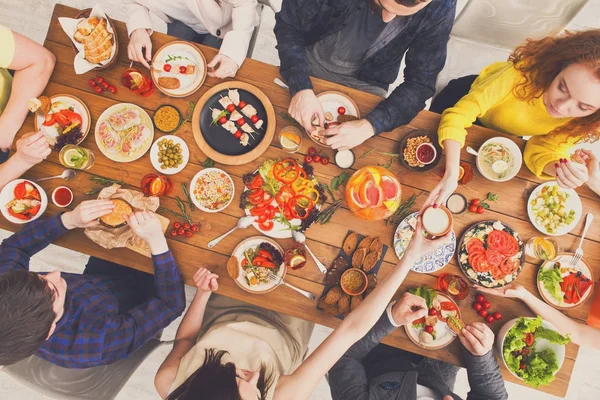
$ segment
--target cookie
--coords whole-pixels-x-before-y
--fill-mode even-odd
[[[236,280],[239,276],[239,269],[238,264],[239,262],[236,256],[231,256],[227,262],[227,272],[232,279]]]
[[[382,241],[379,237],[375,237],[377,238],[374,238],[369,247],[369,252],[377,252],[382,253],[383,249],[383,245]]]
[[[343,244],[343,248],[344,252],[348,255],[352,254],[356,248],[358,241],[358,234],[354,232],[353,232],[349,235],[348,235]]]
[[[377,263],[381,256],[380,252],[371,251],[366,255],[362,265],[362,267],[365,272],[369,272]]]
[[[356,268],[360,268],[362,265],[367,254],[367,248],[358,248],[354,253],[352,257],[352,267]]]
[[[364,237],[360,242],[358,246],[358,249],[364,248],[368,249],[373,239],[370,237]]]

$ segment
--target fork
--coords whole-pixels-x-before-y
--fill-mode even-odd
[[[594,217],[591,213],[586,214],[586,219],[584,229],[580,240],[579,245],[570,261],[569,265],[574,267],[575,266],[576,266],[581,259],[584,253],[583,252],[582,245],[583,241],[588,229],[592,222]]]
[[[270,272],[267,276],[267,278],[270,282],[274,283],[279,286],[279,285],[283,284],[300,293],[306,297],[313,301],[316,300],[316,295],[310,292],[303,290],[292,285],[286,282],[280,277]]]

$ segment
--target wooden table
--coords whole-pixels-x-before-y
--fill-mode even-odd
[[[266,295],[251,295],[238,288],[226,273],[225,264],[235,246],[244,238],[259,234],[254,228],[236,231],[213,249],[208,249],[207,243],[235,225],[243,211],[236,207],[243,187],[241,175],[256,169],[265,159],[289,156],[274,142],[259,159],[243,166],[220,166],[232,175],[236,188],[236,197],[230,207],[218,214],[193,213],[194,219],[207,218],[211,227],[190,239],[169,237],[168,241],[188,284],[193,284],[192,275],[201,265],[221,275],[219,294],[332,327],[337,327],[341,321],[317,311],[315,303],[284,286]],[[72,94],[83,100],[90,108],[93,126],[103,110],[118,102],[131,102],[139,105],[151,114],[160,104],[173,104],[185,114],[188,107],[187,101],[195,101],[207,90],[221,81],[209,77],[200,90],[185,100],[170,98],[158,92],[147,98],[132,93],[119,84],[121,74],[130,64],[125,50],[129,41],[124,23],[116,22],[121,49],[116,64],[109,69],[76,76],[73,67],[74,53],[69,39],[59,25],[57,17],[74,17],[78,10],[58,4],[55,8],[44,46],[56,55],[57,65],[44,94]],[[501,184],[486,180],[477,173],[471,183],[456,190],[469,198],[483,198],[490,191],[499,194],[499,201],[483,215],[465,213],[455,217],[455,232],[459,237],[469,225],[483,219],[499,219],[516,229],[524,240],[539,234],[526,217],[526,198],[540,181],[523,166],[518,176],[509,182]],[[395,226],[387,226],[382,222],[369,222],[356,218],[344,205],[327,225],[314,225],[307,232],[309,246],[327,266],[333,261],[349,228],[364,234],[380,236],[390,248],[380,271],[382,280],[398,260],[391,246]],[[83,144],[96,154],[96,164],[90,171],[80,172],[68,185],[76,193],[73,205],[90,198],[83,193],[97,187],[89,178],[94,175],[124,180],[131,187],[139,187],[142,176],[153,171],[148,155],[130,164],[117,164],[104,157],[96,145],[92,131]],[[398,142],[405,133],[416,128],[436,131],[440,116],[424,110],[409,124],[369,140],[354,150],[357,156],[375,148],[368,156],[356,160],[354,170],[368,165],[387,164],[390,158],[378,152],[398,152]],[[278,130],[289,123],[285,116],[290,100],[289,93],[272,82],[279,74],[278,67],[247,59],[235,79],[255,85],[266,93],[276,109]],[[72,231],[57,240],[58,245],[144,271],[152,272],[151,260],[126,249],[105,250],[86,238],[81,231]],[[390,168],[401,180],[404,199],[416,192],[418,209],[431,189],[437,184],[443,163],[428,172],[420,173],[408,171],[397,162]],[[201,168],[200,164],[205,158],[195,143],[190,122],[177,132],[190,145],[191,161],[182,172],[172,177],[175,187],[171,197],[161,197],[161,206],[177,211],[174,196],[183,197],[181,183],[189,184],[191,179]],[[459,341],[441,351],[431,352],[416,346],[407,337],[403,329],[397,329],[383,341],[387,344],[458,365],[463,365]],[[322,292],[324,276],[310,260],[303,269],[288,271],[288,282],[318,295]],[[570,343],[567,347],[565,362],[553,383],[539,390],[561,397],[565,396],[579,347]],[[363,115],[373,109],[381,99],[375,96],[313,78],[315,93],[337,89],[354,99]],[[501,311],[505,319],[490,326],[497,332],[504,322],[514,317],[532,315],[529,309],[519,300],[493,298],[493,309]],[[585,257],[594,270],[595,276],[600,276],[600,224],[593,224],[583,245]],[[411,273],[399,289],[398,295],[417,285],[435,285],[437,277],[442,273],[461,274],[454,258],[449,266],[431,275]],[[57,153],[53,152],[46,162],[33,168],[26,176],[31,179],[58,174],[63,168],[58,161]],[[537,295],[536,280],[537,266],[527,261],[517,281]],[[116,94],[96,94],[86,81],[96,76],[102,76],[119,89]],[[466,143],[476,148],[486,139],[499,133],[484,128],[472,127]],[[586,188],[579,190],[585,210],[600,216],[598,198]],[[316,166],[315,172],[321,182],[327,183],[342,171],[333,164]],[[582,228],[581,222],[572,233],[559,238],[565,249],[574,250]],[[471,299],[459,302],[466,322],[483,321],[471,308]],[[565,313],[578,321],[585,321],[590,307],[589,303]],[[152,38],[154,50],[176,38],[155,32]],[[313,144],[305,135],[298,156],[302,157]],[[63,182],[52,180],[40,184],[49,193]],[[30,115],[19,134],[33,130],[33,119]],[[217,50],[198,45],[209,61]],[[503,366],[499,358],[505,380],[520,383]],[[14,231],[19,227],[2,219],[0,227]],[[62,211],[50,204],[45,215],[52,215]],[[463,151],[462,160],[474,165],[474,158]],[[279,241],[284,248],[292,245],[291,239]],[[523,150],[525,142],[512,137]],[[326,149],[322,152],[333,158],[333,150]]]

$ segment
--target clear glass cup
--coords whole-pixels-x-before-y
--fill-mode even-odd
[[[279,134],[279,141],[281,146],[283,150],[290,153],[294,153],[298,151],[301,145],[302,141],[302,135],[301,131],[297,128],[293,126],[287,126],[282,128]]]
[[[439,276],[437,284],[439,290],[440,290],[456,300],[463,300],[468,296],[469,292],[469,285],[464,279],[459,276],[451,274],[443,274]]]
[[[561,247],[559,243],[555,238],[549,237],[532,237],[526,242],[525,249],[525,253],[527,256],[536,260],[550,261],[556,259],[561,251]]]
[[[81,170],[85,170],[89,169],[93,167],[95,161],[95,157],[92,151],[88,149],[78,146],[69,144],[64,146],[61,150],[59,154],[59,160],[62,165],[68,168],[76,169]]]

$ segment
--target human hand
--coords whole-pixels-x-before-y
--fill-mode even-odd
[[[424,210],[431,206],[437,207],[438,206],[445,203],[448,198],[456,189],[458,185],[458,175],[453,173],[446,173],[440,181],[434,188],[430,193],[419,212],[420,213],[424,212]]]
[[[238,71],[239,67],[236,62],[229,57],[221,54],[217,54],[207,66],[208,70],[208,76],[212,77],[221,78],[234,77]]]
[[[10,134],[5,132],[0,132],[0,151],[6,152],[10,151],[14,138],[14,134]]]
[[[559,186],[563,188],[570,189],[576,188],[587,182],[589,178],[587,166],[578,162],[569,160],[562,158],[559,163],[555,163],[556,173],[556,179]]]
[[[418,215],[414,234],[405,252],[404,257],[408,257],[415,260],[426,254],[434,251],[444,244],[450,242],[453,230],[451,229],[446,235],[439,237],[434,240],[426,238],[424,230],[422,226],[422,218]]]
[[[392,316],[397,325],[405,325],[426,316],[428,312],[427,304],[424,298],[407,292],[392,306]]]
[[[64,226],[68,229],[93,227],[99,224],[98,219],[101,217],[111,213],[114,208],[114,205],[112,201],[104,200],[89,200],[81,202],[74,210],[62,214],[61,219]]]
[[[199,294],[209,294],[217,290],[218,290],[218,275],[212,273],[205,268],[199,268],[196,272],[193,277],[194,282]]]
[[[130,37],[130,40],[127,48],[128,58],[133,61],[139,62],[147,68],[150,69],[149,63],[152,58],[152,43],[148,31],[144,28],[140,28],[135,30],[134,30]]]
[[[312,89],[306,89],[298,92],[292,97],[288,111],[289,114],[299,123],[303,126],[306,131],[311,131],[315,129],[312,124],[313,116],[317,114],[319,121],[319,126],[323,127],[325,120],[324,112],[321,104]]]
[[[346,122],[320,132],[320,135],[326,137],[325,143],[335,149],[350,149],[356,147],[375,134],[374,129],[370,122],[364,118],[359,120]]]
[[[168,249],[160,221],[155,213],[148,211],[141,211],[130,214],[126,219],[128,223],[135,235],[144,240],[148,245],[153,255],[165,253]]]
[[[24,135],[16,142],[17,151],[14,157],[16,157],[21,163],[32,166],[41,162],[51,153],[51,149],[43,133],[40,131],[38,132],[31,132]]]
[[[499,288],[494,289],[490,288],[486,288],[478,285],[473,285],[478,291],[489,294],[502,297],[514,298],[518,298],[522,299],[528,292],[524,287],[520,285],[515,283],[510,284]]]
[[[467,350],[472,354],[476,356],[482,356],[488,353],[492,349],[494,341],[494,334],[488,326],[480,322],[476,322],[471,325],[467,325],[461,332],[463,334],[458,336],[460,341]]]
[[[588,150],[579,149],[572,155],[571,159],[576,162],[583,164],[585,164],[587,169],[589,178],[587,182],[588,186],[595,191],[600,191],[600,171],[600,163],[592,151]]]

